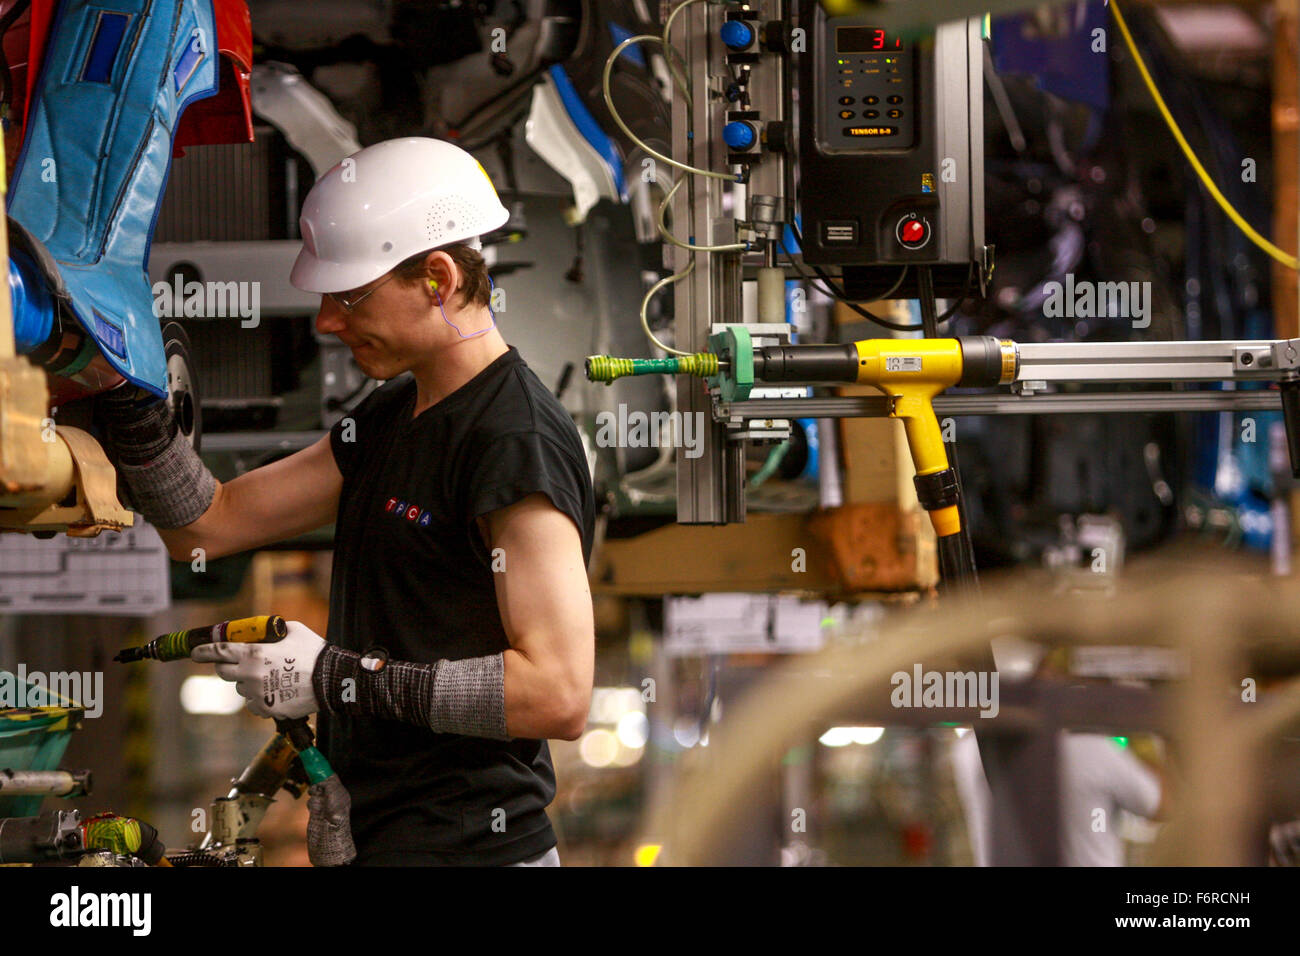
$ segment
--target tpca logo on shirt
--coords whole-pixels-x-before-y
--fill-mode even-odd
[[[385,511],[403,518],[410,522],[418,523],[421,527],[430,525],[432,518],[431,512],[423,510],[413,503],[393,497],[387,500]]]

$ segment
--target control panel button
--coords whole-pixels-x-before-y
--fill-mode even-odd
[[[897,105],[902,103],[904,99],[901,95],[891,95],[888,99],[888,103]]]
[[[841,97],[838,101],[839,105],[844,106],[849,106],[854,105],[856,101],[854,97],[847,96]]]
[[[723,140],[730,149],[738,151],[743,151],[751,149],[757,140],[757,133],[751,124],[741,121],[729,122],[723,129]]]
[[[887,112],[890,119],[900,119],[903,115],[903,111],[898,109],[892,109]]]
[[[928,220],[915,214],[908,214],[899,220],[896,229],[896,236],[900,244],[908,249],[914,250],[922,248],[930,241],[932,231]]]
[[[878,110],[865,110],[863,116],[867,119],[874,119],[878,118],[880,114]]]
[[[756,38],[754,30],[750,25],[742,21],[732,20],[724,24],[721,29],[721,39],[729,49],[737,51],[745,50],[753,44]]]
[[[853,111],[848,110],[844,110],[839,112],[839,118],[842,120],[848,120],[854,118],[855,114]]]
[[[864,104],[871,106],[877,105],[879,102],[879,97],[873,95],[871,96],[866,96],[863,100]]]

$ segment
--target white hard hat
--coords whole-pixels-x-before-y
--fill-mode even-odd
[[[429,138],[410,137],[385,141],[363,149],[334,166],[314,185],[303,204],[299,223],[304,243],[290,274],[290,284],[303,291],[319,293],[353,290],[383,275],[405,259],[428,249],[472,240],[505,224],[509,217],[483,167],[470,153],[451,143]]]

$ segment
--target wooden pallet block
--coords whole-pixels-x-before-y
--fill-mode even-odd
[[[635,595],[796,590],[834,595],[914,591],[932,588],[937,581],[937,556],[930,522],[919,506],[912,481],[913,470],[901,423],[886,419],[846,419],[841,421],[841,453],[846,466],[844,506],[805,514],[750,514],[745,524],[719,526],[669,525],[633,538],[606,540],[592,575],[593,593]]]

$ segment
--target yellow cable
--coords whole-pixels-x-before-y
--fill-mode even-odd
[[[1186,157],[1207,189],[1224,212],[1241,231],[1256,245],[1277,261],[1291,269],[1300,269],[1300,261],[1296,256],[1289,254],[1258,233],[1235,209],[1213,181],[1193,151],[1155,84],[1140,53],[1135,44],[1120,8],[1119,0],[1110,0],[1110,5],[1120,30],[1143,79],[1160,112]]]

